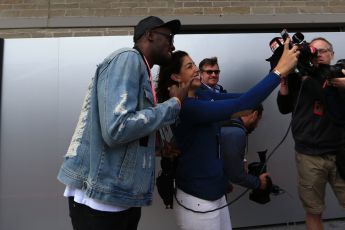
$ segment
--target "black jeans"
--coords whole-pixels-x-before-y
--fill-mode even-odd
[[[136,230],[141,216],[141,207],[133,207],[123,211],[119,212],[108,212],[95,210],[85,205],[74,202],[74,197],[68,197],[69,206],[69,210],[72,223],[74,230]]]

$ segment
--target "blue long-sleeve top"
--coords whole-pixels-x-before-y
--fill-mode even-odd
[[[222,197],[226,193],[228,182],[224,172],[224,162],[220,150],[220,129],[219,122],[229,119],[233,113],[243,110],[250,109],[255,107],[269,96],[269,94],[280,84],[280,79],[275,73],[269,73],[266,77],[244,94],[221,94],[208,91],[197,91],[197,98],[186,98],[182,105],[178,121],[174,124],[173,129],[177,144],[181,151],[181,154],[178,159],[178,164],[176,174],[176,184],[178,188],[189,194],[202,199],[209,200],[216,200]]]
[[[222,127],[221,131],[222,141],[221,147],[222,153],[224,157],[224,167],[225,173],[228,179],[232,182],[247,188],[256,189],[260,186],[260,182],[258,177],[247,173],[244,164],[245,153],[247,145],[247,131],[241,119],[235,119],[235,122],[241,126],[232,126]]]

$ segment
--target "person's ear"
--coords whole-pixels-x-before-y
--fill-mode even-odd
[[[145,35],[149,41],[153,41],[153,33],[151,31],[147,31],[145,34]]]
[[[171,77],[171,79],[175,81],[176,82],[180,83],[181,81],[180,76],[177,74],[172,74]]]
[[[333,51],[331,51],[331,60],[335,59],[334,58],[334,56],[335,52]]]
[[[258,115],[258,111],[254,111],[251,115],[251,119],[253,120],[257,119]]]

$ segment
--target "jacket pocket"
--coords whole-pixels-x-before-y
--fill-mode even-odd
[[[138,195],[143,194],[147,194],[152,192],[154,185],[154,171],[155,165],[154,148],[152,147],[144,147],[140,146],[139,148],[138,155],[140,159],[138,162],[140,162],[140,166],[138,163],[136,173],[134,184],[134,188],[133,192]]]
[[[128,149],[123,159],[119,172],[118,177],[122,184],[124,189],[131,193],[135,195],[144,195],[152,191],[153,187],[153,179],[155,163],[154,152],[154,148],[150,146],[146,147],[136,145],[136,147],[128,148]]]

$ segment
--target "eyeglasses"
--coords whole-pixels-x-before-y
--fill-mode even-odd
[[[200,71],[205,72],[209,75],[211,75],[213,72],[216,76],[217,75],[220,73],[220,70],[202,70]]]
[[[151,32],[159,34],[167,38],[170,44],[173,44],[174,40],[174,34],[168,34],[157,31],[152,30]]]
[[[332,51],[328,48],[320,48],[322,49],[317,49],[317,50],[319,54],[323,54],[327,52]]]

